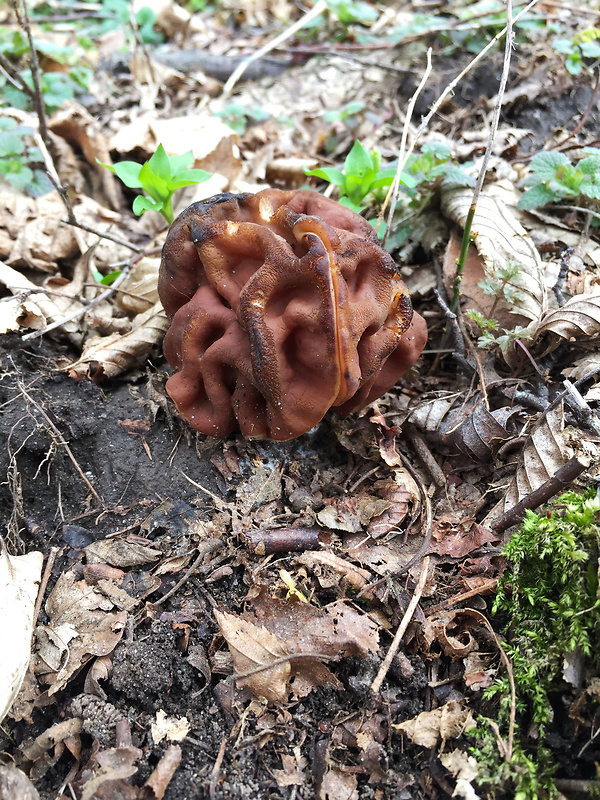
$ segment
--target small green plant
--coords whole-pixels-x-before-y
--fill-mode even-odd
[[[600,28],[590,28],[579,32],[570,39],[560,39],[553,42],[553,48],[558,52],[565,55],[565,67],[571,75],[579,75],[586,68],[592,64],[592,60],[600,58]],[[586,59],[591,60],[586,64]]]
[[[498,703],[496,735],[486,719],[480,719],[477,734],[478,741],[472,751],[480,765],[479,783],[491,790],[491,797],[515,789],[509,796],[524,800],[559,797],[551,778],[556,768],[546,743],[547,729],[553,718],[552,693],[568,688],[562,677],[564,660],[574,653],[580,652],[585,659],[585,668],[589,676],[597,675],[600,658],[596,645],[600,636],[600,600],[598,574],[598,556],[600,549],[600,500],[595,490],[591,489],[583,494],[568,492],[559,497],[550,513],[538,514],[528,511],[521,527],[504,549],[507,569],[499,584],[493,611],[505,614],[506,653],[511,662],[515,687],[517,720],[513,758],[509,764],[498,755],[497,736],[507,737],[511,703],[510,685],[508,676],[499,677],[484,693],[484,699]],[[529,747],[525,731],[535,731],[535,736]]]
[[[378,151],[368,151],[357,139],[345,160],[343,171],[333,168],[319,168],[304,172],[308,176],[313,176],[321,178],[339,187],[340,193],[340,202],[358,213],[368,206],[363,202],[371,193],[376,201],[382,202],[385,196],[385,191],[393,182],[396,172],[395,168],[381,170],[381,157]],[[401,181],[405,186],[413,187],[417,185],[416,179],[404,172],[401,177]]]
[[[524,192],[519,201],[518,207],[523,210],[529,210],[565,200],[574,201],[581,197],[585,202],[589,200],[596,201],[600,199],[600,150],[595,148],[584,148],[585,155],[573,165],[565,153],[551,151],[538,153],[532,157],[530,164],[530,172],[523,184],[531,187]]]
[[[0,117],[0,175],[15,188],[23,191],[30,196],[37,197],[52,191],[53,187],[43,168],[42,156],[32,139],[33,130],[29,127],[20,124],[11,117]]]
[[[523,296],[519,289],[514,286],[514,281],[519,278],[521,271],[521,265],[516,262],[509,262],[506,267],[499,269],[496,279],[487,277],[477,283],[485,294],[495,298],[489,313],[489,317],[474,309],[468,309],[464,314],[480,327],[481,333],[478,339],[478,346],[483,349],[498,347],[505,353],[516,340],[531,339],[531,333],[525,328],[516,325],[514,329],[505,330],[500,335],[496,335],[500,325],[493,315],[499,302],[503,301],[510,306],[514,306],[515,302],[521,300]]]
[[[137,11],[136,16],[136,20],[141,40],[146,44],[160,44],[165,41],[165,37],[163,33],[155,28],[157,20],[157,16],[154,10],[148,6],[144,6]]]
[[[148,210],[159,211],[170,225],[173,221],[172,195],[180,188],[201,183],[211,177],[210,173],[200,169],[189,169],[194,157],[192,151],[179,155],[169,156],[161,143],[155,153],[143,165],[132,161],[125,161],[112,165],[98,163],[115,173],[128,188],[142,189],[145,194],[136,196],[132,209],[137,216]]]
[[[220,118],[240,136],[243,135],[248,124],[255,124],[264,121],[270,117],[270,114],[259,107],[255,106],[248,108],[238,103],[230,103],[220,111],[216,112],[215,116]]]

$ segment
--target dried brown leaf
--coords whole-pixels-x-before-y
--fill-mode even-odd
[[[591,293],[579,294],[572,297],[561,307],[550,312],[541,323],[536,334],[536,341],[542,343],[544,355],[553,350],[560,344],[561,340],[578,340],[584,338],[594,338],[600,334],[600,293],[596,291]]]
[[[521,265],[521,273],[508,284],[520,292],[520,298],[515,300],[513,308],[521,315],[531,321],[534,332],[548,306],[545,269],[538,252],[527,233],[497,189],[485,188],[479,197],[472,227],[473,241],[483,260],[483,270],[488,277],[495,280],[499,271],[514,261]],[[459,188],[442,191],[441,205],[443,214],[464,227],[474,193],[469,189]],[[503,304],[497,304],[497,312]]]
[[[476,723],[469,709],[464,709],[459,702],[451,700],[443,706],[432,711],[423,712],[416,717],[401,723],[391,725],[394,729],[406,735],[413,743],[430,749],[435,747],[441,738],[443,744],[447,739],[457,738],[470,729],[475,727]]]
[[[236,672],[245,673],[257,667],[265,666],[288,654],[285,644],[275,635],[262,626],[258,626],[236,615],[214,609],[214,613],[222,633],[227,643],[232,656]],[[238,680],[238,686],[247,687],[255,694],[266,699],[270,702],[283,702],[287,699],[288,683],[291,673],[290,661],[285,661],[248,677]]]
[[[484,526],[491,520],[510,509],[526,496],[544,484],[574,455],[564,433],[564,412],[561,404],[545,414],[534,426],[525,444],[522,456],[523,460],[509,484],[502,498],[482,522]]]
[[[478,549],[484,544],[498,541],[498,536],[488,529],[474,522],[472,518],[461,519],[454,522],[450,517],[443,515],[434,521],[430,552],[434,552],[440,555],[448,555],[454,558],[462,559],[473,551]]]
[[[145,359],[151,349],[161,343],[169,324],[161,303],[157,302],[151,309],[137,316],[130,331],[125,334],[115,334],[105,337],[93,337],[86,342],[83,352],[79,359],[71,364],[67,368],[73,377],[86,377],[90,371],[95,379],[102,377],[113,378],[130,370]]]

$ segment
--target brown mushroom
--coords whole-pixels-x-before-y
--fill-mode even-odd
[[[163,249],[158,290],[171,324],[163,345],[166,358],[176,371],[167,382],[167,389],[182,415],[200,432],[214,436],[227,436],[238,424],[244,437],[283,441],[301,435],[316,425],[330,408],[345,414],[360,409],[389,389],[416,361],[427,339],[424,319],[413,313],[408,293],[389,254],[380,247],[371,225],[356,213],[315,192],[267,189],[256,194],[223,194],[190,206],[173,223]]]

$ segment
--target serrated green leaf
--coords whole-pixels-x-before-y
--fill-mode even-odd
[[[34,175],[33,171],[28,167],[24,165],[20,165],[20,169],[8,173],[4,175],[5,179],[15,188],[21,190],[25,190],[29,184],[33,181]]]
[[[164,147],[161,142],[158,146],[155,152],[146,163],[154,174],[162,181],[166,184],[172,179],[172,175],[170,161]]]
[[[550,203],[555,202],[557,198],[554,192],[549,189],[545,184],[541,183],[527,190],[521,197],[517,205],[518,209],[523,210],[530,210],[538,208]]]
[[[17,133],[6,131],[0,132],[0,157],[4,157],[14,155],[20,155],[24,153],[25,149],[25,144],[22,137]]]
[[[444,161],[450,158],[451,154],[450,148],[446,143],[434,141],[427,143],[420,149],[423,154],[434,156],[437,160]]]
[[[596,200],[600,199],[600,183],[597,181],[591,181],[582,183],[581,188],[581,193],[588,198]]]
[[[533,156],[530,162],[530,170],[535,173],[542,179],[546,180],[554,176],[557,170],[561,167],[570,166],[570,162],[567,156],[563,153],[551,151],[544,151]]]
[[[586,175],[593,175],[596,173],[600,172],[600,154],[593,155],[590,155],[580,160],[577,165],[577,168]]]
[[[555,40],[552,44],[553,49],[560,53],[564,54],[568,54],[572,52],[575,46],[571,40],[567,39],[561,39],[559,40]]]

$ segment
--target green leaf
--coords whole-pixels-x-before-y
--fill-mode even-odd
[[[570,166],[570,162],[567,156],[563,153],[551,151],[545,151],[534,155],[530,162],[530,167],[532,172],[536,173],[539,179],[544,180],[548,180],[555,176],[557,170],[561,167]]]
[[[12,155],[20,155],[24,153],[25,149],[25,144],[22,137],[17,133],[3,131],[0,134],[0,157],[4,157]]]
[[[170,194],[167,181],[164,180],[152,169],[151,160],[142,165],[139,174],[139,178],[142,188],[154,199],[158,201],[165,201],[169,198]]]
[[[122,270],[116,270],[109,273],[105,276],[101,276],[101,280],[98,282],[104,285],[109,286],[122,274]]]
[[[585,182],[581,186],[581,193],[585,196],[591,199],[598,200],[600,199],[600,182],[596,181]]]
[[[555,40],[552,44],[553,49],[560,53],[564,54],[568,54],[572,53],[575,47],[574,43],[568,39],[562,39],[560,40]]]
[[[172,179],[171,164],[168,156],[162,144],[159,144],[156,150],[147,163],[147,164],[153,173],[166,184]]]
[[[586,175],[593,175],[596,173],[600,172],[600,154],[593,155],[589,155],[578,162],[577,167],[580,170]]]
[[[149,198],[139,194],[135,199],[133,205],[133,212],[139,216],[148,210],[161,211],[163,207],[163,202],[156,202]]]
[[[327,181],[339,187],[343,187],[345,183],[345,174],[339,170],[332,168],[318,168],[313,170],[304,170],[305,175],[318,177]]]
[[[185,169],[173,175],[173,181],[176,182],[183,180],[187,181],[186,185],[198,184],[204,182],[212,177],[212,173],[207,172],[201,169]],[[174,185],[171,182],[170,186]]]
[[[356,140],[347,157],[344,164],[344,169],[346,176],[351,175],[357,177],[365,177],[369,171],[374,172],[371,154],[367,151],[359,140]]]
[[[142,184],[140,181],[139,176],[141,169],[141,165],[136,162],[128,161],[119,162],[114,165],[105,164],[97,159],[97,163],[98,163],[115,173],[127,188],[142,188]]]
[[[558,199],[555,193],[548,188],[545,184],[541,183],[524,192],[519,201],[517,207],[521,210],[530,210],[538,208],[550,203],[554,202]]]
[[[188,169],[194,160],[194,155],[192,150],[190,150],[181,155],[173,155],[169,157],[171,173],[174,178],[181,172]]]
[[[339,199],[339,203],[344,206],[358,214],[366,208],[360,204],[355,203],[348,197],[344,196]]]

